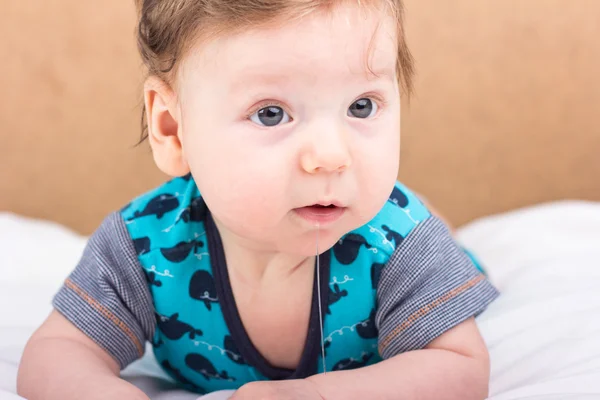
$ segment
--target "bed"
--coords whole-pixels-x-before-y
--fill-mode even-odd
[[[492,368],[489,400],[539,399],[550,400],[600,399],[600,257],[600,202],[563,201],[543,204],[478,219],[458,230],[456,238],[478,254],[485,264],[490,277],[503,294],[476,320],[490,350]],[[0,283],[0,365],[0,400],[15,399],[17,366],[27,338],[51,310],[50,299],[77,260],[87,239],[56,223],[3,213],[0,217],[0,265],[4,266]],[[144,357],[123,371],[124,377],[144,390],[154,400],[193,400],[198,396],[177,389],[154,361],[151,350]],[[211,399],[224,399],[228,393],[212,395]]]

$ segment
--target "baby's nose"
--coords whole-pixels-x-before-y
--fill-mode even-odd
[[[312,174],[319,172],[342,172],[346,170],[350,167],[352,162],[347,140],[347,135],[340,129],[330,129],[314,135],[312,140],[306,151],[304,151],[301,157],[301,165],[304,171]]]

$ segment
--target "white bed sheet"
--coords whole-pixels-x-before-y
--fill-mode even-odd
[[[492,365],[490,400],[535,399],[600,399],[600,203],[566,201],[547,204],[481,219],[461,229],[457,234],[460,241],[477,253],[485,264],[491,279],[503,294],[478,319],[478,324],[490,350]],[[0,400],[20,399],[16,394],[16,376],[18,363],[26,340],[51,310],[50,299],[79,258],[86,239],[56,224],[0,213]],[[123,371],[124,377],[140,387],[156,400],[192,400],[197,396],[175,388],[155,362],[150,351],[146,356]]]

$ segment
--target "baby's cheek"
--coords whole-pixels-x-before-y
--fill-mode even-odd
[[[371,219],[379,211],[389,197],[397,180],[399,157],[399,152],[393,149],[380,147],[374,150],[374,154],[365,154],[366,159],[358,174],[359,195],[363,218]],[[378,153],[381,156],[374,156]]]
[[[213,204],[208,204],[209,208],[219,213],[222,221],[231,225],[230,229],[236,230],[236,225],[238,230],[249,231],[266,228],[272,224],[278,208],[274,201],[269,195],[272,193],[263,181],[251,179],[233,179],[221,186],[221,194],[217,197],[211,199]]]

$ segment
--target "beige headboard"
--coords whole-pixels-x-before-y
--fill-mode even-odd
[[[600,199],[600,2],[595,0],[452,0],[406,0],[408,39],[417,62],[416,93],[409,106],[404,108],[401,180],[425,195],[457,225],[484,215],[539,202],[565,198]],[[0,209],[57,221],[89,234],[107,213],[164,179],[152,163],[147,145],[134,149],[139,134],[140,86],[142,72],[134,43],[134,0],[105,0],[101,4],[76,0],[58,0],[50,2],[7,2],[0,17],[0,89]]]

